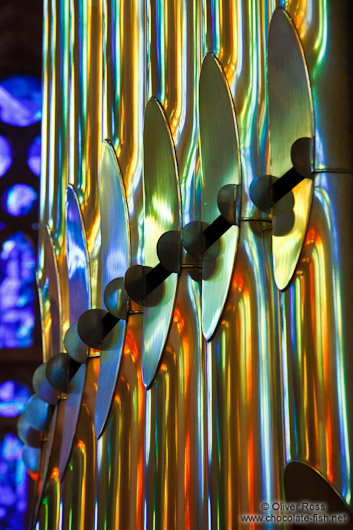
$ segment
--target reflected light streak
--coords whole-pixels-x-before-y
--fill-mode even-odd
[[[48,176],[47,180],[48,184],[48,195],[47,199],[48,207],[48,212],[47,217],[50,228],[54,230],[54,223],[57,219],[53,219],[54,209],[54,202],[56,190],[55,188],[56,178],[55,179],[56,172],[55,161],[56,145],[57,141],[54,121],[56,114],[56,95],[57,71],[55,62],[56,50],[56,39],[55,37],[57,33],[56,26],[56,17],[55,2],[51,0],[51,16],[50,25],[51,29],[50,48],[50,84],[48,88],[49,96],[49,147],[49,152],[48,167],[44,169],[43,175],[46,174],[46,169]],[[43,148],[45,145],[45,138],[43,138]]]
[[[319,0],[319,23],[318,27],[319,29],[316,41],[315,40],[314,48],[318,53],[316,60],[316,64],[313,70],[313,80],[319,72],[321,66],[324,61],[327,49],[328,39],[328,31],[327,24],[328,26],[327,15],[327,0]]]
[[[283,415],[284,419],[284,433],[285,437],[284,441],[285,447],[285,456],[287,464],[291,458],[291,429],[289,397],[290,393],[288,365],[287,361],[288,357],[288,353],[287,346],[288,342],[287,331],[287,325],[286,306],[283,302],[283,296],[280,299],[280,306],[282,318],[281,327],[282,328],[281,339],[282,355],[281,353],[282,369],[282,385],[283,391],[284,413]],[[294,424],[296,424],[295,417],[295,408],[293,412],[294,416]],[[293,330],[291,335],[294,336]]]
[[[85,526],[85,513],[86,491],[86,481],[87,465],[87,461],[86,446],[83,440],[77,440],[76,445],[80,452],[82,459],[82,466],[81,487],[80,512],[80,530],[84,530]]]
[[[344,351],[342,333],[342,308],[341,297],[342,283],[339,274],[339,266],[340,261],[338,247],[338,241],[337,224],[334,213],[335,211],[330,202],[328,191],[324,188],[325,182],[323,178],[323,188],[316,188],[316,196],[324,210],[328,229],[331,235],[330,241],[332,242],[333,248],[334,266],[332,272],[332,277],[335,325],[335,361],[337,369],[336,380],[337,385],[338,413],[340,433],[341,465],[343,483],[342,494],[349,504],[351,501],[351,467],[349,447],[346,390],[344,359]]]
[[[220,55],[221,49],[220,34],[221,36],[220,20],[219,7],[219,2],[216,0],[210,0],[209,7],[210,5],[211,17],[210,15],[211,21],[213,49],[212,51],[218,56]]]
[[[271,347],[269,347],[268,326],[269,315],[266,310],[267,306],[264,289],[257,289],[256,295],[258,318],[259,361],[260,363],[259,369],[260,405],[261,445],[262,478],[264,491],[267,500],[271,505],[273,479],[272,475],[271,434],[271,421],[270,400],[271,396],[269,386],[271,365],[270,367],[268,356],[271,351]],[[244,247],[248,257],[249,263],[254,264],[253,270],[255,285],[262,285],[266,280],[263,275],[261,267],[261,261],[257,253],[257,244],[253,234],[249,229],[248,234],[248,239],[244,241]]]
[[[187,0],[179,0],[178,4],[176,7],[177,13],[176,28],[175,59],[176,63],[175,78],[175,87],[176,98],[173,109],[170,116],[170,124],[175,146],[181,142],[187,123],[187,113],[189,108],[188,101],[188,86],[190,86],[189,63],[193,59],[196,63],[197,59],[188,54],[188,47],[184,44],[187,40],[189,22],[188,17]],[[199,71],[196,69],[193,82],[195,87],[197,87]],[[193,112],[198,105],[194,102],[194,108],[188,112]],[[188,149],[193,152],[192,142]],[[197,28],[195,28],[195,37],[197,34]],[[195,115],[193,119],[195,123]]]
[[[40,173],[42,177],[40,180],[40,198],[39,217],[41,221],[40,228],[40,238],[38,244],[38,271],[43,271],[44,267],[44,253],[42,250],[42,245],[44,241],[45,227],[47,220],[46,208],[47,202],[47,190],[48,146],[48,131],[49,127],[44,125],[49,123],[49,69],[47,65],[50,59],[49,49],[50,47],[50,32],[49,4],[50,0],[43,1],[43,22],[42,45],[43,49],[42,58],[43,69],[42,80],[42,116],[41,139],[41,165]]]
[[[55,528],[59,528],[58,523],[59,525],[60,507],[60,486],[59,475],[59,471],[58,467],[54,467],[51,472],[49,477],[50,478],[48,479],[53,481],[55,485],[55,497],[56,501],[55,514],[56,518],[55,523]]]

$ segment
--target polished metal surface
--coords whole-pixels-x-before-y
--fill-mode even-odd
[[[103,10],[105,23],[103,29],[104,45],[103,62],[104,66],[103,121],[103,138],[111,138],[115,147],[124,181],[130,218],[131,242],[131,254],[133,263],[141,263],[143,259],[143,184],[142,180],[143,166],[143,127],[145,107],[147,101],[154,91],[147,87],[146,81],[149,76],[148,66],[145,53],[149,6],[139,0],[132,0],[128,3],[118,4],[103,1]]]
[[[46,376],[53,388],[55,388],[58,393],[67,393],[68,387],[69,382],[75,372],[76,364],[72,362],[70,357],[68,354],[60,352],[56,354],[50,359],[46,365]]]
[[[87,362],[81,406],[75,434],[69,459],[63,475],[60,474],[60,510],[62,514],[62,527],[67,528],[73,528],[93,530],[96,492],[96,438],[94,428],[94,413],[99,367],[99,358],[90,358]]]
[[[36,519],[38,515],[46,486],[49,481],[52,470],[50,465],[52,460],[58,458],[59,444],[61,440],[61,432],[59,432],[57,421],[58,411],[58,407],[56,407],[53,413],[45,442],[42,445],[41,452],[42,456],[37,485],[37,497],[34,510],[34,518]],[[55,449],[56,455],[52,455]],[[56,445],[53,443],[56,438]]]
[[[237,125],[232,97],[221,64],[213,54],[207,54],[203,62],[200,76],[199,97],[199,114],[201,174],[201,218],[203,222],[212,223],[220,214],[217,204],[217,194],[222,187],[228,184],[240,184],[240,167]],[[202,327],[205,338],[209,340],[214,333],[221,317],[230,286],[234,264],[238,238],[238,226],[232,226],[220,239],[220,248],[218,256],[212,267],[212,273],[208,272],[209,264],[204,265],[204,275],[208,277],[202,282]]]
[[[62,422],[62,440],[60,449],[59,470],[59,475],[60,481],[62,480],[70,454],[77,425],[82,399],[82,395],[85,377],[85,365],[82,365],[71,380],[68,387],[68,392],[64,408],[62,412],[64,419]]]
[[[237,159],[241,160],[241,217],[235,264],[230,261],[230,289],[222,311],[219,303],[213,305],[219,321],[208,344],[202,339],[200,266],[183,258],[171,322],[163,307],[146,308],[148,334],[156,333],[159,348],[151,356],[151,386],[146,390],[142,377],[143,327],[141,307],[131,303],[119,372],[105,426],[97,441],[94,420],[100,358],[88,358],[77,374],[76,411],[63,400],[58,403],[56,435],[35,530],[77,530],[224,529],[255,530],[252,522],[241,524],[240,515],[261,513],[261,502],[285,502],[284,469],[290,460],[300,460],[326,479],[347,504],[352,505],[352,474],[351,470],[353,410],[349,379],[352,369],[350,316],[352,312],[351,199],[352,144],[351,109],[351,3],[305,0],[272,0],[267,2],[236,0],[125,2],[76,0],[51,2],[44,0],[41,216],[38,282],[40,290],[45,360],[62,349],[65,332],[75,320],[69,318],[69,297],[73,296],[66,263],[65,192],[70,181],[83,217],[88,280],[82,274],[84,295],[74,295],[89,302],[84,309],[103,307],[105,265],[101,251],[105,215],[99,205],[99,159],[103,138],[110,138],[116,153],[106,144],[119,186],[124,180],[131,238],[130,264],[156,265],[156,245],[159,235],[172,227],[177,231],[192,221],[204,221],[203,194],[215,209],[218,186],[213,179],[204,187],[200,156],[200,68],[207,53],[213,53],[223,91],[205,114],[213,115],[221,102],[231,107],[221,127],[234,120],[233,99],[238,129]],[[257,176],[280,175],[290,167],[290,149],[297,135],[314,137],[315,188],[308,228],[292,279],[282,293],[276,289],[273,276],[271,214],[259,211],[249,197],[250,184]],[[75,433],[68,463],[59,483],[60,446],[68,452],[69,429]],[[284,226],[277,207],[272,225],[283,257],[285,248],[277,231]],[[216,170],[227,160],[220,156],[230,140],[221,128],[215,144],[224,138]],[[115,220],[114,201],[105,195],[106,206]],[[143,205],[143,146],[145,151],[145,198]],[[212,139],[216,130],[205,129],[206,137]],[[281,79],[294,74],[289,87]],[[143,132],[145,110],[149,134]],[[83,242],[78,232],[73,249]],[[205,93],[216,89],[212,80]],[[273,73],[268,61],[280,67]],[[113,256],[120,259],[118,242]],[[113,222],[106,230],[117,232]],[[51,240],[45,235],[48,224]]]
[[[100,437],[97,442],[97,490],[95,520],[97,530],[103,530],[107,528],[123,528],[129,530],[141,530],[145,528],[144,519],[145,471],[144,467],[145,453],[145,404],[146,392],[142,380],[142,334],[143,314],[131,314],[129,319],[120,371],[107,421]]]
[[[268,81],[269,115],[271,155],[271,173],[278,178],[292,167],[291,154],[291,148],[295,141],[303,137],[313,137],[313,121],[311,91],[308,72],[301,44],[296,30],[286,12],[282,10],[277,10],[272,17],[269,30],[268,53]],[[311,207],[313,183],[311,179],[306,178],[293,189],[294,199],[294,225],[282,235],[276,235],[276,224],[286,223],[279,214],[275,205],[273,209],[273,221],[274,229],[272,246],[275,281],[279,289],[286,289],[294,273],[304,241]]]
[[[89,309],[90,303],[90,275],[88,263],[89,263],[86,239],[82,216],[77,196],[72,186],[68,186],[66,193],[65,217],[66,221],[67,266],[68,272],[69,304],[70,325],[76,324],[79,317],[84,311]],[[61,447],[59,465],[59,478],[62,479],[70,454],[80,411],[85,374],[85,365],[82,365],[70,382],[68,389],[68,393],[65,405]]]
[[[66,192],[66,203],[65,207],[67,259],[69,298],[69,303],[70,325],[74,324],[85,310],[89,309],[90,301],[90,280],[88,250],[86,240],[86,236],[81,211],[77,194],[72,186],[68,186]]]
[[[39,469],[40,461],[41,449],[37,448],[35,448],[25,445],[23,448],[22,454],[22,458],[28,470],[32,472],[33,473],[38,473]]]
[[[42,433],[47,433],[51,420],[53,411],[53,407],[47,403],[43,401],[34,393],[27,402],[26,407],[24,413],[29,424],[32,428]]]
[[[205,354],[201,326],[200,286],[184,269],[180,276],[172,323],[163,356],[153,384],[146,394],[145,423],[146,427],[145,450],[145,489],[144,528],[206,529],[208,525],[207,429],[205,420],[207,399]]]
[[[351,30],[349,23],[352,15],[352,6],[350,2],[338,2],[334,3],[327,1],[313,2],[289,0],[285,7],[292,18],[300,36],[309,70],[314,93],[313,102],[313,107],[315,127],[315,169],[331,171],[338,170],[344,172],[351,171],[353,166],[352,146],[352,129],[351,125],[352,101],[351,95],[352,79]]]
[[[353,255],[347,251],[351,244],[351,235],[345,224],[352,216],[350,198],[353,192],[352,175],[322,173],[316,176],[311,217],[301,257],[291,287],[281,295],[282,370],[283,374],[284,422],[286,461],[298,459],[308,463],[328,480],[348,504],[352,504],[352,481],[351,458],[353,446],[353,401],[349,375],[352,369],[350,346],[352,339],[352,328],[350,319],[344,318],[352,312],[352,299],[351,272],[353,268]]]
[[[53,470],[48,481],[45,485],[45,490],[43,495],[43,499],[37,519],[37,524],[40,529],[46,529],[60,530],[59,521],[60,512],[59,514],[60,502],[60,486],[58,476],[57,469],[53,469]]]
[[[78,331],[78,321],[69,327],[65,334],[64,341],[64,347],[69,356],[75,361],[79,363],[86,363],[89,355],[87,346],[80,337]]]
[[[48,379],[46,375],[47,362],[40,365],[35,371],[33,375],[32,382],[33,388],[36,394],[44,401],[52,405],[56,404],[58,400],[58,393],[56,389],[52,386]]]
[[[22,453],[22,457],[25,464],[28,470],[34,473],[38,473],[39,469],[40,461],[41,449],[39,448],[35,448],[25,445],[24,445]]]
[[[62,301],[61,294],[60,279],[57,260],[56,249],[50,228],[46,225],[44,235],[44,253],[45,269],[37,273],[37,283],[39,292],[42,332],[43,356],[44,361],[49,360],[50,356],[60,349],[62,344],[61,340],[62,324]]]
[[[157,99],[151,98],[146,106],[143,137],[144,141],[144,211],[145,215],[144,224],[144,265],[154,267],[159,263],[156,248],[158,240],[163,233],[170,230],[180,230],[180,203],[177,164],[173,141],[168,123],[163,110]],[[177,275],[173,273],[163,282],[164,292],[162,301],[156,307],[148,307],[144,308],[142,367],[143,380],[146,387],[151,386],[159,364],[161,360],[172,317],[177,284]]]
[[[102,289],[101,300],[102,308],[104,301],[104,292],[107,285],[116,278],[123,277],[130,264],[130,239],[129,222],[124,185],[115,151],[111,143],[106,140],[102,145],[99,174],[99,185],[101,221],[101,260],[102,264],[101,283]],[[109,349],[100,350],[100,366],[95,413],[95,428],[97,436],[100,436],[104,427],[111,404],[120,366],[126,330],[126,321],[120,320],[113,329]]]
[[[337,526],[343,525],[349,528],[353,523],[353,514],[351,510],[333,487],[331,483],[319,472],[311,466],[301,461],[292,461],[286,466],[285,473],[285,485],[286,499],[291,503],[299,502],[303,499],[311,498],[318,503],[320,510],[327,513],[326,521],[323,513],[319,519],[320,523],[326,523],[325,526],[328,530],[337,530]],[[338,518],[336,515],[334,521],[329,518],[328,514],[340,514]]]
[[[239,525],[239,514],[261,513],[260,504],[263,498],[270,504],[284,498],[283,481],[284,462],[281,411],[281,369],[279,361],[279,345],[277,333],[276,310],[277,299],[273,276],[271,253],[271,231],[267,223],[259,221],[242,221],[240,229],[237,258],[230,292],[220,324],[213,339],[207,344],[206,357],[207,405],[206,413],[208,460],[208,494],[210,506],[209,528],[253,528],[252,524]]]
[[[58,464],[60,456],[60,450],[62,438],[62,424],[64,417],[65,400],[60,400],[54,412],[52,421],[47,438],[42,447],[42,453],[40,470],[36,487],[36,497],[34,507],[34,516],[32,520],[35,521],[41,518],[43,503],[45,508],[45,513],[47,520],[53,518],[56,524],[53,528],[59,530],[60,489]]]
[[[29,422],[24,412],[19,418],[17,424],[17,432],[19,437],[23,444],[28,445],[35,448],[41,448],[42,444],[42,437],[40,432],[32,427]]]
[[[123,320],[127,320],[130,303],[129,297],[125,289],[124,284],[124,277],[119,277],[108,283],[104,290],[103,296],[105,305],[109,312],[115,317]]]

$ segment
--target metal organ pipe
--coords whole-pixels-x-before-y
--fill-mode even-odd
[[[45,438],[23,419],[20,428],[25,444],[28,466],[39,470],[32,520],[34,528],[191,529],[253,528],[252,521],[242,522],[241,516],[283,517],[296,514],[287,505],[317,494],[327,506],[326,514],[340,510],[349,518],[351,508],[353,412],[350,385],[353,251],[350,244],[352,149],[351,105],[352,67],[349,21],[352,13],[349,2],[209,0],[195,1],[60,0],[44,3],[44,77],[40,254],[38,274],[44,345],[43,362],[60,355],[37,371],[38,395],[53,403],[54,411]],[[161,283],[153,297],[145,285],[145,267],[155,267],[153,287]],[[52,397],[47,388],[60,382]],[[290,527],[290,519],[282,519],[282,528]],[[204,243],[210,233],[216,244]]]

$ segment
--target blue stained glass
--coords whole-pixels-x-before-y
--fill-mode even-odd
[[[9,417],[15,417],[23,412],[26,404],[30,396],[30,392],[27,387],[12,380],[8,380],[0,384],[0,416]]]
[[[12,163],[12,152],[11,147],[9,142],[6,138],[1,135],[0,136],[0,177],[1,177],[7,172],[10,167]]]
[[[4,242],[0,251],[0,347],[7,348],[28,347],[32,346],[35,321],[34,301],[35,297],[35,269],[36,263],[34,250],[31,241],[21,232],[17,232]]]
[[[2,204],[5,211],[9,214],[16,217],[28,214],[34,207],[36,203],[37,197],[37,192],[31,187],[26,184],[14,184],[5,191],[2,197]]]
[[[33,140],[28,150],[27,161],[28,165],[31,170],[35,175],[40,176],[41,152],[41,140],[40,135]]]
[[[0,81],[0,120],[8,124],[16,126],[25,127],[37,122],[41,119],[41,82],[39,78],[31,75],[14,75]]]
[[[19,530],[25,527],[25,516],[27,505],[27,494],[28,482],[26,469],[22,459],[22,445],[18,438],[12,433],[7,433],[0,441],[0,529],[13,530]]]

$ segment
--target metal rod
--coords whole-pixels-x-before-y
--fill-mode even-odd
[[[209,249],[228,229],[233,225],[226,220],[221,214],[220,216],[215,219],[203,232],[205,239],[205,250]]]
[[[306,177],[301,176],[293,167],[285,173],[282,177],[275,181],[272,187],[272,205],[276,204],[280,200],[296,186]]]

